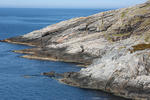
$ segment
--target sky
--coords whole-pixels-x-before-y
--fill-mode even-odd
[[[142,3],[148,0],[0,0],[0,8],[121,8],[135,5],[136,4]]]

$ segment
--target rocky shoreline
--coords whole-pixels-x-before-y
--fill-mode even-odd
[[[150,1],[147,1],[146,3],[127,8],[124,8],[116,10],[108,11],[96,14],[91,16],[85,17],[76,18],[61,22],[47,27],[40,30],[34,31],[25,35],[4,40],[0,42],[6,42],[34,46],[33,48],[29,49],[15,51],[13,52],[28,54],[22,57],[33,59],[50,60],[58,61],[71,62],[87,65],[87,68],[83,68],[78,72],[72,72],[64,73],[63,78],[59,79],[59,81],[72,86],[76,86],[82,88],[86,88],[100,90],[108,92],[113,94],[119,96],[126,98],[140,100],[150,100]]]
[[[89,53],[84,53],[81,49],[81,51],[74,54],[69,54],[65,52],[67,48],[68,47],[58,48],[51,48],[43,46],[43,48],[41,45],[38,40],[38,42],[32,42],[24,40],[24,38],[20,37],[15,37],[17,38],[12,38],[4,40],[1,40],[1,42],[5,42],[17,44],[32,46],[34,48],[29,49],[19,50],[14,50],[13,52],[25,54],[27,54],[21,57],[25,58],[34,59],[44,60],[61,61],[65,62],[76,63],[78,65],[83,66],[87,66],[91,64],[92,64],[93,59],[99,58],[97,57],[99,56],[94,56]],[[39,44],[36,44],[37,43]]]

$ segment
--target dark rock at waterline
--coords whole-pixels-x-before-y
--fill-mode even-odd
[[[80,53],[78,52],[74,54],[70,54],[66,52],[66,47],[64,48],[49,48],[43,47],[45,48],[36,48],[28,49],[20,50],[16,50],[15,52],[27,54],[31,54],[30,55],[22,56],[25,58],[37,59],[46,60],[61,61],[75,63],[81,65],[90,65],[92,63],[93,59],[95,59],[99,57],[100,56],[94,56],[88,53]]]
[[[49,72],[45,72],[41,74],[47,76],[52,77],[56,77],[58,75],[53,71]]]
[[[66,78],[70,78],[75,74],[77,73],[75,72],[71,72],[59,73],[54,72],[56,71],[51,71],[49,72],[44,72],[40,75],[43,75],[51,77],[57,77]]]
[[[74,72],[70,72],[60,73],[56,73],[55,71],[51,71],[49,72],[45,72],[40,75],[42,75],[50,77],[60,78],[64,78],[71,77],[68,75],[70,75]]]

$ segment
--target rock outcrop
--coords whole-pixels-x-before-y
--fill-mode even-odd
[[[127,98],[143,100],[150,100],[150,1],[147,1],[146,3],[134,6],[135,7],[124,8],[116,10],[108,11],[96,14],[91,16],[85,17],[76,18],[61,22],[47,27],[40,30],[34,31],[25,35],[4,40],[6,42],[8,42],[36,46],[36,48],[17,51],[14,52],[27,53],[24,57],[28,58],[50,60],[63,61],[80,63],[90,65],[86,68],[82,68],[80,72],[67,74],[63,79],[60,79],[60,81],[70,85],[76,86],[84,88],[88,88],[100,90],[113,93],[113,94]]]

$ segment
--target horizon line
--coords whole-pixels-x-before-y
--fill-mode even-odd
[[[68,8],[70,7],[66,8],[62,8],[56,7],[57,8],[53,7],[50,8],[46,7],[48,8],[40,7],[0,7],[1,8],[11,8],[9,9],[13,8],[11,9],[15,8],[18,9],[16,8],[21,9],[111,9],[109,10],[114,9],[118,9],[122,7],[110,8],[106,8],[108,7],[102,8]],[[123,6],[122,8],[124,8]]]

